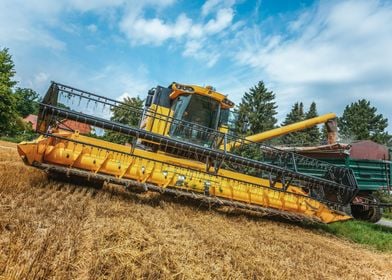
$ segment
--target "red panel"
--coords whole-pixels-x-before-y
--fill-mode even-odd
[[[350,157],[354,159],[362,159],[383,160],[389,160],[389,156],[388,149],[386,146],[379,144],[369,140],[364,140],[366,141],[360,141],[352,143],[351,146]]]
[[[66,129],[77,130],[82,134],[89,134],[91,131],[91,126],[87,124],[74,121],[70,120],[63,120],[59,126],[60,129]]]
[[[37,115],[33,115],[31,114],[29,115],[25,118],[24,119],[25,122],[30,123],[31,123],[33,129],[35,130],[37,125],[37,117],[38,119]]]

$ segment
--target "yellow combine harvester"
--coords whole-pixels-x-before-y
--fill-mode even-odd
[[[230,110],[235,105],[226,96],[217,92],[211,87],[203,87],[173,83],[168,87],[159,86],[149,91],[144,109],[140,109],[125,103],[53,82],[40,105],[37,130],[41,135],[36,141],[19,143],[18,151],[25,163],[55,173],[64,173],[68,176],[81,177],[100,182],[104,181],[123,185],[130,189],[139,189],[190,197],[218,206],[223,205],[294,219],[328,223],[350,219],[349,205],[358,191],[357,184],[351,170],[274,148],[257,142],[326,122],[336,117],[333,113],[309,120],[244,138],[238,137],[230,132]],[[131,126],[111,121],[110,116],[117,107],[139,120],[139,125]],[[127,136],[130,146],[103,141],[99,135],[104,135],[104,131],[110,131]],[[83,135],[77,130],[64,127],[65,121],[91,126],[95,131],[95,135]],[[260,156],[258,161],[241,155],[241,148],[249,146],[257,150]],[[296,171],[307,166],[318,169],[323,176],[315,177]]]

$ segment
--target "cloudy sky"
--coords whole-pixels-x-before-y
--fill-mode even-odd
[[[178,0],[28,0],[0,0],[0,48],[7,47],[14,58],[19,86],[32,88],[42,94],[53,80],[116,98],[126,95],[144,97],[148,89],[158,84],[167,85],[174,81],[191,84],[212,85],[238,103],[243,93],[261,79],[276,93],[280,121],[295,101],[303,101],[307,107],[311,101],[317,101],[319,113],[333,112],[342,113],[344,106],[361,98],[367,98],[381,113],[392,121],[392,1],[357,0],[353,1],[225,0],[192,1]]]

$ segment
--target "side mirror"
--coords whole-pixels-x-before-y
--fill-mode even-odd
[[[145,107],[150,107],[152,104],[153,99],[153,95],[147,95],[145,102]]]
[[[155,94],[156,90],[157,89],[153,88],[148,91],[148,95],[147,95],[145,103],[145,107],[150,107],[152,104],[153,98]]]

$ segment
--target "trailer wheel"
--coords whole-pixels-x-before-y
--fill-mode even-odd
[[[367,221],[372,223],[376,223],[380,220],[382,216],[382,212],[380,207],[374,206],[367,206],[356,204],[352,204],[351,206],[351,210],[352,214],[355,219]],[[372,201],[377,204],[379,203],[379,200],[371,194],[366,194],[368,195],[363,195],[361,196],[365,198]]]
[[[381,219],[382,215],[381,209],[378,207],[372,207],[373,209],[372,213],[371,213],[368,221],[373,223],[377,223]]]

